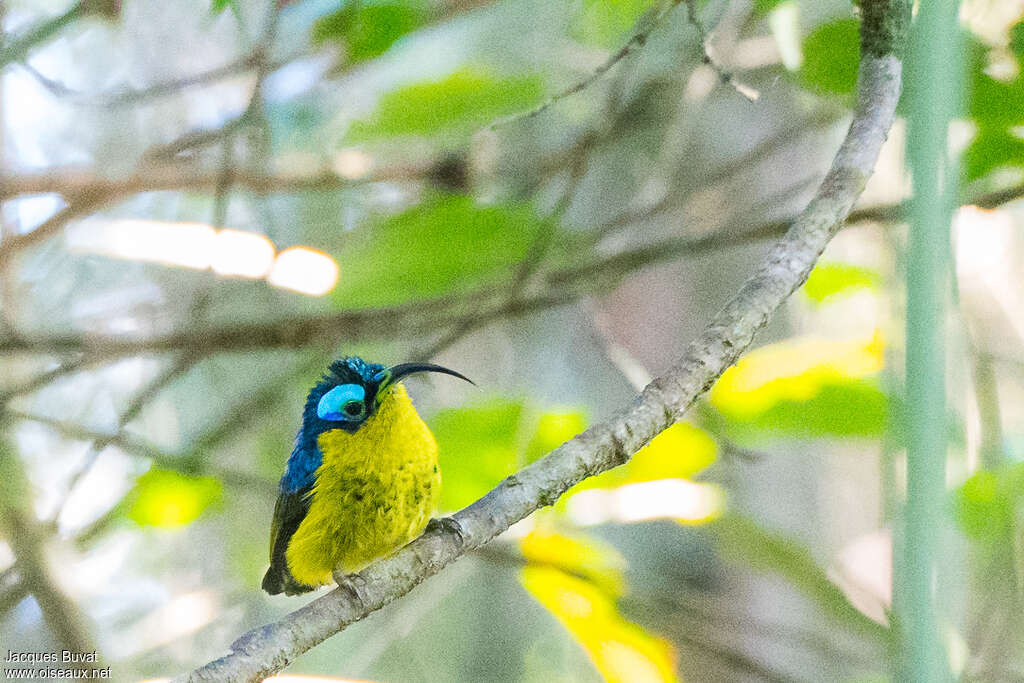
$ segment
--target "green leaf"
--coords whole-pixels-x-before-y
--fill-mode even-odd
[[[383,96],[370,119],[353,122],[346,139],[352,143],[381,137],[419,135],[425,136],[438,135],[458,136],[465,135],[501,116],[529,109],[539,103],[544,95],[543,81],[536,75],[499,78],[479,69],[457,71],[441,81],[415,84],[401,88]]]
[[[802,82],[809,89],[843,95],[851,94],[855,89],[859,64],[859,22],[851,17],[827,23],[817,28],[805,38],[803,45],[804,62],[800,72]]]
[[[972,34],[968,33],[965,40],[967,57],[967,88],[966,114],[975,122],[977,134],[965,153],[964,167],[967,180],[975,180],[998,168],[1007,166],[1024,167],[1024,142],[1014,130],[1024,125],[1024,74],[1019,74],[1011,81],[995,78],[986,72],[988,47]],[[1019,23],[1010,34],[1015,40],[1024,30]]]
[[[441,509],[456,510],[474,502],[516,469],[518,457],[518,438],[523,412],[522,403],[505,400],[495,400],[485,404],[440,412],[431,421],[431,428],[438,443],[442,478]]]
[[[806,548],[783,536],[765,530],[751,520],[737,515],[730,515],[712,523],[711,528],[715,534],[722,553],[757,570],[777,573],[784,578],[795,588],[814,601],[836,620],[855,630],[886,644],[891,640],[891,633],[888,628],[870,619],[853,606],[839,587],[831,581]]]
[[[139,477],[128,506],[128,517],[140,525],[167,528],[173,528],[189,524],[199,517],[201,513],[221,497],[221,485],[218,480],[208,477],[195,477],[183,475],[170,470],[152,469]]]
[[[1019,76],[1016,80],[1010,82],[998,80],[980,72],[972,79],[969,106],[969,114],[981,128],[999,128],[1008,127],[1024,123],[1024,77]]]
[[[1024,167],[1024,140],[1015,136],[1007,130],[985,128],[980,130],[972,143],[966,151],[964,163],[967,180],[974,180],[982,177],[996,168],[1007,166]]]
[[[755,14],[763,15],[767,14],[777,7],[779,5],[789,1],[790,0],[755,0],[754,7]]]
[[[339,283],[332,295],[338,303],[346,307],[393,304],[417,298],[437,296],[495,280],[523,257],[542,223],[531,204],[516,203],[482,206],[467,196],[437,195],[400,214],[383,219],[355,236],[338,257],[341,273]]]
[[[1010,30],[1010,48],[1015,54],[1022,66],[1024,66],[1024,19],[1013,26]]]
[[[741,431],[806,437],[879,437],[884,434],[888,423],[889,409],[889,398],[873,380],[843,380],[839,379],[821,384],[814,397],[804,401],[783,400],[778,402],[752,420],[740,425]]]
[[[587,418],[581,411],[568,410],[546,412],[539,417],[534,434],[526,448],[526,462],[533,462],[583,431],[587,425]]]
[[[847,294],[864,289],[876,289],[880,283],[880,275],[876,270],[848,264],[836,263],[819,263],[812,271],[802,290],[805,295],[813,302],[820,304],[836,298],[841,294]]]
[[[953,493],[954,518],[967,536],[977,541],[999,542],[1009,537],[1014,523],[1017,508],[1024,496],[1024,464],[1013,464],[994,470],[982,470],[971,476]]]
[[[419,2],[404,2],[380,0],[368,2],[350,2],[335,12],[318,19],[312,27],[312,39],[315,44],[330,42],[344,46],[350,63],[356,63],[377,57],[389,49],[398,39],[422,26],[428,15],[427,8]]]
[[[656,4],[653,0],[583,0],[581,13],[574,19],[571,30],[573,37],[582,42],[609,49],[618,48],[636,28],[638,22],[642,16]]]
[[[211,14],[215,15],[219,14],[229,7],[234,11],[237,12],[237,0],[212,0],[211,5]]]

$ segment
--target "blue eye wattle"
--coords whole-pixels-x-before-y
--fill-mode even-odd
[[[359,384],[345,384],[336,387],[327,392],[320,400],[317,407],[317,414],[320,419],[331,421],[355,421],[361,419],[365,416],[365,389]]]

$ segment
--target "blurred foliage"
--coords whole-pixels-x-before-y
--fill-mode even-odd
[[[752,520],[733,514],[724,517],[712,523],[710,527],[720,545],[721,551],[725,557],[762,571],[775,573],[786,579],[789,584],[802,592],[821,606],[824,611],[845,626],[869,636],[882,643],[891,643],[891,632],[887,627],[868,618],[852,604],[843,592],[827,575],[807,549],[781,535],[764,530]]]
[[[172,471],[153,468],[139,477],[127,503],[127,516],[139,525],[166,528],[185,526],[196,520],[204,511],[222,497],[222,483],[216,478],[188,476]]]
[[[625,570],[627,561],[613,546],[591,536],[571,536],[541,529],[537,529],[520,539],[519,546],[524,559],[528,564],[555,568],[592,584],[606,594],[613,597],[623,596],[626,591]]]
[[[679,422],[658,434],[650,443],[635,454],[626,464],[580,482],[567,493],[566,497],[578,491],[594,488],[613,488],[627,484],[673,478],[691,478],[713,464],[717,458],[717,444],[707,432],[689,423]]]
[[[440,81],[412,84],[395,90],[383,95],[370,118],[354,122],[348,132],[346,142],[357,143],[384,137],[427,136],[442,135],[454,142],[460,142],[478,128],[502,116],[526,110],[538,104],[544,96],[544,86],[540,77],[535,75],[497,76],[480,67],[460,69]]]
[[[229,7],[237,11],[237,0],[211,0],[211,13],[216,15],[222,12]]]
[[[656,0],[582,0],[582,9],[576,16],[571,28],[572,35],[582,42],[610,49],[619,47],[635,29],[636,25],[645,12],[661,3]]]
[[[889,421],[890,397],[884,392],[875,376],[884,367],[884,345],[877,335],[867,341],[837,341],[814,339],[795,340],[765,346],[748,353],[733,367],[726,371],[711,391],[710,401],[736,433],[745,437],[775,435],[873,437],[883,436]]]
[[[972,33],[965,31],[962,37],[968,57],[964,62],[966,99],[966,115],[975,124],[976,132],[964,155],[964,169],[967,181],[976,180],[1001,167],[1010,166],[1024,169],[1024,139],[1016,132],[1024,123],[1024,51],[1019,47],[1024,40],[1024,20],[1010,29],[1010,47],[1018,62],[1013,77],[993,75],[989,67],[990,48]],[[804,60],[800,73],[801,82],[813,91],[849,96],[855,88],[859,62],[859,21],[853,18],[844,18],[820,25],[805,37],[802,47]],[[928,87],[924,80],[914,77],[916,66],[912,61],[906,64],[906,86],[901,107],[905,109],[905,103],[913,87]]]
[[[817,27],[805,38],[802,46],[804,59],[800,74],[802,83],[810,89],[834,94],[847,95],[852,94],[856,85],[860,54],[859,47],[859,20],[848,18],[830,22]]]
[[[623,618],[617,608],[616,601],[624,592],[623,559],[613,548],[595,540],[543,532],[536,532],[523,538],[520,545],[524,557],[528,563],[521,571],[521,581],[526,590],[552,614],[580,644],[604,679],[610,683],[675,681],[675,653],[665,640],[651,635],[638,625]]]
[[[770,12],[778,6],[787,2],[791,2],[794,0],[755,0],[754,7],[755,12],[762,15]]]
[[[847,295],[865,289],[878,289],[881,283],[881,276],[877,270],[848,264],[825,262],[819,262],[813,270],[802,288],[803,292],[809,300],[817,304],[831,303],[841,295]]]
[[[542,229],[543,221],[528,202],[481,205],[471,196],[436,194],[399,214],[376,220],[371,226],[350,237],[338,258],[343,275],[332,296],[342,307],[379,306],[463,291],[470,287],[495,282],[524,257],[537,232]]]
[[[1024,497],[1024,463],[1008,464],[996,470],[981,470],[975,473],[956,489],[953,494],[954,516],[959,526],[969,538],[989,543],[1001,543],[1008,538],[1017,521],[1017,515]]]
[[[480,498],[505,477],[547,453],[584,430],[587,423],[585,415],[579,411],[556,409],[540,412],[523,402],[506,399],[494,399],[484,403],[440,412],[429,423],[439,445],[443,479],[441,507],[446,510],[459,509]],[[710,466],[717,459],[717,444],[707,432],[689,423],[678,423],[663,431],[624,465],[579,483],[564,495],[557,506],[564,510],[564,502],[576,492],[594,488],[610,489],[629,484],[663,479],[690,478]]]
[[[1010,28],[1010,48],[1019,60],[1024,60],[1024,20],[1022,20]]]
[[[514,470],[517,460],[519,438],[522,427],[524,408],[521,402],[496,399],[484,404],[468,405],[456,410],[446,410],[439,413],[429,422],[439,446],[443,482],[440,506],[442,510],[457,510],[473,502]]]
[[[1024,56],[1018,50],[1015,55],[1017,63],[1016,75],[1011,79],[992,75],[988,68],[988,50],[979,40],[968,33],[964,38],[969,58],[966,65],[967,113],[977,128],[973,141],[965,153],[964,166],[967,180],[975,180],[1000,167],[1009,166],[1024,168],[1024,140],[1014,130],[1024,124]],[[1012,35],[1019,33],[1022,23],[1018,23],[1013,29]]]
[[[587,423],[586,415],[579,411],[566,410],[561,412],[557,411],[546,412],[541,415],[537,422],[537,427],[526,448],[525,456],[526,462],[532,462],[585,430]]]
[[[349,63],[358,63],[381,55],[403,36],[417,30],[429,16],[429,9],[425,3],[416,1],[374,0],[354,0],[344,3],[340,9],[317,20],[312,29],[312,39],[315,44],[336,43],[344,48]]]

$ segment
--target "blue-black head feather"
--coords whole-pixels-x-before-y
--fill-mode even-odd
[[[355,355],[331,362],[328,371],[310,391],[305,404],[301,426],[281,484],[282,490],[295,491],[312,486],[315,472],[323,460],[318,445],[318,435],[337,428],[354,434],[374,414],[378,403],[378,395],[406,377],[417,372],[439,372],[470,381],[459,373],[440,366],[424,363],[407,363],[388,368],[380,364],[367,362]]]

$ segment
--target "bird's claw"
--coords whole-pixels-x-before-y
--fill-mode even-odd
[[[452,517],[443,517],[441,518],[431,518],[424,529],[423,534],[433,534],[442,535],[449,534],[453,536],[460,546],[464,541],[464,531],[458,521]]]
[[[362,595],[361,590],[365,588],[367,584],[366,580],[358,573],[347,574],[339,570],[333,571],[333,577],[338,586],[352,597],[352,599],[362,608],[365,604]]]

